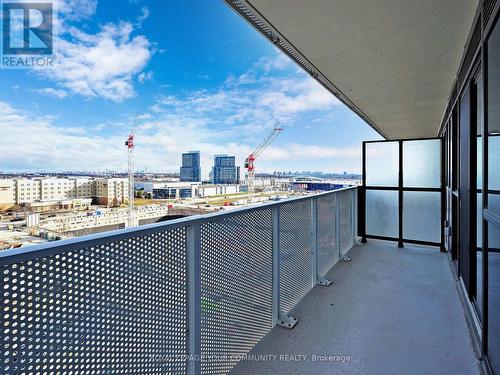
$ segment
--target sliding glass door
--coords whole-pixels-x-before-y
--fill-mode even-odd
[[[487,88],[486,92],[487,114],[487,135],[483,152],[488,156],[484,158],[486,178],[482,197],[485,202],[483,216],[485,228],[483,242],[484,251],[483,260],[487,263],[485,283],[487,308],[487,322],[485,332],[487,339],[485,344],[490,363],[495,371],[500,371],[500,27],[498,21],[496,26],[487,40]]]

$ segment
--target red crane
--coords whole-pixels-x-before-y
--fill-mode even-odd
[[[127,146],[128,152],[128,215],[128,227],[134,226],[134,195],[135,191],[134,180],[134,138],[135,132],[137,125],[137,121],[138,115],[136,114],[134,122],[133,128],[129,134],[126,143],[125,141],[125,146]]]
[[[247,182],[248,186],[249,200],[252,201],[254,192],[254,187],[255,167],[254,163],[257,158],[274,140],[283,130],[283,128],[279,126],[279,122],[277,121],[272,131],[246,159],[245,162],[245,167],[247,170]]]

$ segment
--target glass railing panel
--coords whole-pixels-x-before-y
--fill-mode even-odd
[[[378,142],[374,143],[366,143],[366,186],[398,186],[399,156],[399,147],[398,142]]]
[[[366,233],[370,235],[389,237],[398,237],[399,220],[398,217],[398,191],[372,190],[366,190]]]
[[[441,192],[413,191],[405,191],[403,194],[403,238],[410,239],[433,242],[440,242],[441,228],[441,213],[440,209],[441,199]]]
[[[439,188],[441,185],[441,154],[440,156],[441,148],[440,139],[432,139],[428,140],[403,141],[403,183],[404,187],[430,187]]]

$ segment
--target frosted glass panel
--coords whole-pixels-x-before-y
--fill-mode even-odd
[[[500,252],[489,252],[488,257],[488,282],[488,311],[489,315],[488,319],[489,325],[488,335],[489,339],[489,349],[490,357],[496,365],[498,370],[500,367]],[[489,240],[492,243],[492,237],[496,239],[497,246],[500,235],[500,230],[494,224],[489,224],[488,229],[491,236]],[[490,248],[494,247],[494,245],[490,244]]]
[[[403,142],[403,183],[405,187],[440,187],[440,168],[441,164],[440,159],[440,140],[420,140],[416,141],[407,141]]]
[[[482,204],[482,193],[478,193],[477,196],[476,216],[477,234],[477,247],[482,247],[482,209],[483,211]]]
[[[482,194],[477,194],[477,246],[482,247]],[[493,212],[500,212],[500,194],[489,194],[488,201],[489,209]],[[496,237],[494,234],[490,233],[489,236],[489,247],[496,248],[500,248],[500,236]]]
[[[482,160],[483,156],[483,151],[482,146],[483,142],[482,141],[482,137],[478,137],[477,140],[477,144],[476,148],[477,152],[477,169],[476,167],[477,175],[476,173],[477,177],[476,183],[477,189],[482,189],[482,176],[483,164]]]
[[[440,242],[440,235],[441,231],[440,224],[440,192],[404,192],[403,199],[403,238],[410,239],[435,242]]]
[[[491,134],[488,138],[488,168],[489,190],[500,190],[500,135],[491,136]],[[498,211],[495,213],[500,213]]]
[[[498,194],[491,194],[491,192],[488,196],[488,209],[497,214],[500,214],[500,195]],[[500,238],[499,236],[499,241],[495,243],[495,247],[491,245],[490,247],[494,247],[500,248]]]
[[[398,237],[399,228],[398,211],[398,191],[366,190],[366,231],[368,235],[373,235],[389,237]]]
[[[367,186],[398,186],[399,162],[399,147],[398,142],[382,142],[378,143],[366,143],[366,182]]]
[[[500,190],[500,135],[490,136],[488,138],[488,170],[488,188],[490,192],[493,190]],[[489,193],[488,209],[497,214],[500,214],[500,195]],[[478,170],[478,189],[482,188],[482,174],[479,169]],[[480,167],[482,172],[482,163],[478,163],[478,168]],[[481,203],[478,199],[478,205]],[[478,150],[478,156],[479,154],[479,148]],[[480,142],[481,146],[482,142]]]

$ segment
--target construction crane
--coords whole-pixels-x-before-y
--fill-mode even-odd
[[[246,159],[245,162],[245,167],[247,170],[247,179],[249,200],[252,203],[254,192],[255,164],[254,163],[257,158],[274,140],[283,130],[283,128],[279,126],[279,122],[277,121],[272,131]]]
[[[134,195],[135,191],[134,182],[134,149],[135,145],[134,143],[134,139],[137,123],[138,115],[136,114],[132,130],[131,130],[125,143],[125,146],[127,146],[128,152],[128,208],[128,227],[134,226]]]

